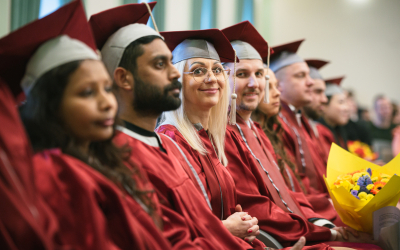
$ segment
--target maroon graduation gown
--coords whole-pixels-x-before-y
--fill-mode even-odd
[[[317,227],[308,222],[300,216],[287,213],[281,209],[270,200],[269,195],[260,195],[258,191],[258,187],[254,185],[255,181],[253,176],[247,179],[251,175],[251,171],[246,168],[248,172],[247,175],[242,175],[244,168],[237,169],[237,173],[230,172],[220,163],[207,134],[204,129],[199,130],[198,133],[208,152],[206,155],[201,155],[190,146],[176,128],[171,125],[163,125],[157,130],[168,135],[176,141],[194,160],[193,165],[198,173],[204,177],[201,179],[207,189],[210,189],[209,180],[205,173],[205,168],[213,168],[219,172],[220,183],[225,183],[225,187],[221,185],[221,189],[226,189],[225,194],[232,196],[224,201],[224,208],[229,200],[231,209],[237,204],[241,204],[244,210],[254,217],[258,218],[260,228],[274,236],[283,246],[288,246],[292,243],[296,242],[301,236],[305,235],[308,240],[329,240],[331,235],[330,229]],[[248,160],[252,160],[240,140],[235,136],[234,132],[227,129],[225,146],[227,150],[232,147],[230,151],[236,159],[229,160],[228,169],[236,161],[240,166],[244,166],[242,159]],[[232,180],[237,176],[230,176],[238,173],[239,185]],[[326,245],[323,244],[316,247],[316,249],[325,249]],[[243,192],[242,189],[247,189],[252,187],[251,192]],[[310,226],[313,230],[313,234],[310,233]],[[209,190],[208,194],[213,195]],[[240,145],[239,150],[236,145]],[[256,166],[253,161],[252,166]]]
[[[289,192],[301,206],[302,211],[307,219],[316,218],[323,218],[333,222],[335,225],[339,226],[344,225],[341,221],[336,211],[328,199],[325,194],[304,194],[302,188],[293,172],[286,163],[285,166],[285,173],[290,183],[286,183],[289,188]],[[261,140],[259,145],[262,145],[264,152],[270,153],[272,159],[276,162],[277,158],[272,145],[270,141],[263,131],[261,127],[257,122],[252,122],[252,129],[258,136]]]
[[[268,173],[268,175],[263,170],[260,164],[258,164],[259,168],[259,172],[254,174],[259,174],[262,176],[271,195],[273,202],[285,211],[290,212],[288,208],[295,213],[299,215],[303,215],[306,219],[319,218],[323,218],[322,216],[314,212],[312,207],[305,197],[304,193],[299,193],[291,192],[287,187],[283,177],[270,150],[272,146],[271,142],[265,134],[260,128],[257,123],[250,121],[251,129],[239,115],[237,115],[237,125],[228,125],[232,130],[236,132],[238,137],[242,139],[242,133],[247,143],[247,144],[253,153],[257,158]],[[239,131],[237,126],[240,126],[241,131]],[[273,185],[269,178],[271,178],[274,184]],[[282,202],[286,202],[286,205]],[[278,194],[277,188],[279,192]]]
[[[296,164],[297,172],[300,176],[304,186],[309,194],[322,193],[326,193],[326,187],[322,175],[326,169],[320,156],[319,151],[314,148],[315,146],[311,139],[309,132],[311,128],[304,117],[301,118],[301,127],[297,120],[296,115],[285,102],[281,101],[282,108],[279,117],[281,123],[284,130],[282,139],[286,150],[288,154]]]
[[[0,119],[1,123],[0,128],[0,249],[52,249],[55,247],[54,240],[55,235],[58,229],[58,224],[55,218],[38,193],[34,185],[34,177],[32,166],[32,154],[29,142],[16,108],[16,103],[9,89],[4,83],[0,81]]]
[[[335,138],[331,130],[325,126],[321,124],[317,124],[317,129],[321,140],[321,144],[322,144],[324,149],[327,153],[329,156],[329,153],[332,143],[334,143],[338,144],[339,143],[335,141]],[[341,148],[347,149],[347,145],[344,145],[344,141],[339,138],[340,141],[339,146],[343,147]]]
[[[96,170],[76,158],[64,154],[57,148],[36,153],[33,159],[36,178],[36,184],[40,192],[60,223],[60,243],[64,246],[68,246],[72,249],[105,249],[171,249],[169,242],[165,239],[153,220],[133,198],[120,190],[117,186]],[[153,198],[156,205],[157,200]]]
[[[279,240],[282,245],[287,246],[293,242],[282,241],[282,237],[288,238],[293,237],[295,241],[300,230],[307,239],[307,244],[313,245],[304,247],[303,249],[331,249],[327,246],[336,246],[351,247],[357,249],[380,249],[379,247],[369,244],[341,242],[331,242],[328,238],[331,234],[328,228],[316,226],[297,214],[293,213],[289,213],[270,202],[273,198],[265,184],[264,179],[259,175],[257,163],[251,155],[250,151],[245,149],[245,144],[232,129],[228,126],[225,144],[226,155],[229,161],[228,168],[235,181],[236,186],[238,201],[249,214],[258,218],[260,229],[264,230],[271,234]],[[328,242],[316,244],[312,241],[328,241]],[[278,230],[282,235],[274,235]]]
[[[191,170],[189,166],[179,150],[172,140],[163,134],[157,135],[162,144],[163,149],[167,152],[162,152],[158,146],[152,145],[146,142],[146,138],[124,127],[117,135],[114,140],[117,145],[127,145],[132,148],[132,154],[130,159],[130,163],[146,171],[149,178],[153,185],[160,200],[161,206],[163,212],[164,230],[164,234],[174,246],[174,249],[193,249],[197,248],[202,249],[247,249],[255,247],[245,242],[245,241],[234,236],[227,230],[218,217],[213,214],[210,209]],[[259,246],[263,245],[256,241]],[[191,157],[186,154],[187,158]]]

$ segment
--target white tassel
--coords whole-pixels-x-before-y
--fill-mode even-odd
[[[232,92],[231,99],[232,97],[231,102],[230,116],[229,123],[231,125],[236,125],[236,100],[237,96],[234,92],[233,94]]]
[[[264,97],[264,103],[269,104],[270,100],[269,99],[269,82],[270,76],[268,75],[267,74],[265,78],[266,78],[265,92]]]
[[[269,82],[270,78],[269,73],[270,56],[271,52],[269,46],[269,42],[268,44],[268,48],[267,65],[266,74],[265,79],[266,77],[266,82],[264,98],[264,103],[270,104],[269,103]]]
[[[236,51],[234,50],[235,57],[234,58],[234,64],[233,79],[234,83],[233,84],[233,88],[231,98],[231,106],[229,118],[229,124],[232,125],[236,125],[236,104],[237,94],[235,93],[236,83]]]

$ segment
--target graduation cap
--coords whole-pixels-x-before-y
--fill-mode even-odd
[[[343,93],[343,89],[340,86],[342,81],[345,77],[343,75],[342,77],[338,77],[327,79],[325,79],[326,86],[325,95],[328,96],[334,96],[332,95]]]
[[[304,62],[304,61],[301,57],[297,55],[297,51],[299,47],[304,40],[303,38],[302,40],[300,40],[285,44],[273,47],[274,54],[271,57],[271,61],[270,68],[275,72],[282,68],[298,62]]]
[[[235,58],[235,53],[229,41],[219,29],[206,29],[204,30],[173,31],[167,32],[161,32],[161,34],[164,38],[167,45],[172,52],[173,56],[173,64],[192,58],[203,58],[214,59],[223,62],[233,62]]]
[[[261,58],[266,58],[270,53],[270,51],[268,43],[261,35],[252,24],[248,21],[244,21],[221,30],[231,43],[233,47],[236,51],[239,60],[244,59],[257,59],[264,60]]]
[[[147,22],[156,3],[155,1],[150,3],[128,4],[114,8],[92,15],[89,21],[89,23],[93,31],[97,46],[101,51],[103,61],[110,75],[113,76],[115,70],[118,66],[125,50],[131,43],[143,37],[154,35],[162,38],[158,32],[146,25]]]
[[[266,82],[264,97],[264,102],[269,104],[269,77],[268,73],[269,67],[269,58],[272,53],[268,43],[261,35],[252,24],[248,21],[244,21],[226,28],[222,30],[222,31],[231,43],[236,52],[239,59],[258,59],[262,61],[265,57],[267,62],[266,69],[267,67]],[[233,94],[235,94],[235,83],[234,81]],[[231,107],[232,114],[235,110],[234,107]],[[232,119],[232,123],[234,123]]]
[[[217,29],[208,29],[204,30],[175,31],[169,32],[161,32],[169,48],[172,52],[173,58],[173,64],[192,58],[205,58],[217,60],[223,62],[234,62],[236,66],[236,53],[228,40],[221,30]]]
[[[14,95],[18,95],[21,91],[21,86],[26,95],[30,91],[38,78],[48,71],[56,67],[71,61],[89,59],[98,59],[95,42],[90,28],[88,24],[83,6],[80,0],[76,0],[62,7],[48,16],[30,23],[0,39],[0,76],[4,81],[8,83]]]
[[[310,69],[310,77],[313,79],[318,79],[323,80],[323,78],[319,72],[320,68],[321,68],[330,62],[328,61],[321,60],[315,59],[306,59],[305,61],[308,65]]]

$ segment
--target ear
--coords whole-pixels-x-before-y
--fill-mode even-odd
[[[133,85],[134,81],[132,73],[127,70],[126,69],[121,67],[117,67],[114,72],[114,79],[115,83],[118,87],[129,91],[133,89]]]

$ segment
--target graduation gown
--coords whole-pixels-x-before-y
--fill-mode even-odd
[[[285,169],[284,173],[288,182],[286,183],[289,188],[289,192],[294,199],[300,204],[302,211],[308,220],[314,221],[318,218],[323,218],[328,220],[332,222],[337,226],[345,225],[341,222],[340,218],[331,203],[328,199],[325,194],[304,194],[300,184],[298,180],[290,167],[285,163]],[[277,156],[274,151],[273,147],[269,139],[264,132],[261,127],[257,122],[252,122],[252,126],[251,130],[255,132],[258,138],[253,141],[258,142],[262,147],[263,151],[272,156],[267,158],[277,162]],[[251,129],[244,125],[241,118],[237,121],[239,125],[246,130],[242,131],[248,131]],[[273,170],[278,169],[277,167],[273,168]],[[258,145],[255,143],[254,148]],[[280,173],[279,169],[276,174]],[[278,183],[283,182],[282,181],[276,182]],[[318,225],[322,225],[319,222]],[[250,140],[247,141],[250,143]],[[276,163],[274,164],[276,167]]]
[[[344,149],[347,149],[347,136],[346,131],[343,126],[338,126],[334,128],[330,126],[323,120],[321,120],[321,122],[317,127],[319,133],[323,143],[325,149],[329,151],[332,144],[333,143],[335,143]]]
[[[210,190],[213,184],[206,173],[210,169],[218,173],[218,183],[223,183],[220,187],[224,196],[228,195],[232,197],[223,198],[224,211],[230,211],[226,207],[233,209],[236,204],[241,204],[242,208],[252,216],[258,219],[260,228],[275,237],[282,245],[287,246],[297,241],[301,236],[305,235],[308,241],[317,240],[329,240],[331,236],[330,230],[326,228],[317,227],[308,222],[299,215],[291,214],[284,211],[271,201],[269,193],[265,195],[259,194],[257,185],[255,180],[251,178],[251,170],[242,167],[238,168],[231,166],[237,169],[236,173],[229,171],[231,164],[239,164],[239,166],[247,166],[241,161],[243,159],[252,161],[251,156],[241,143],[240,139],[236,137],[233,131],[227,129],[225,146],[231,153],[226,152],[228,157],[232,157],[229,161],[227,169],[220,163],[206,131],[202,128],[198,128],[198,135],[206,147],[208,153],[205,156],[200,154],[191,147],[177,129],[171,125],[161,125],[157,131],[167,134],[177,142],[193,159],[193,166],[201,177],[201,180],[210,196],[216,196]],[[314,246],[315,249],[329,249],[325,244]],[[232,178],[231,174],[238,174],[239,177],[235,176]],[[250,186],[251,192],[246,192]],[[313,234],[309,231],[312,226]],[[235,183],[234,179],[240,179]],[[220,193],[217,196],[220,200]],[[254,161],[251,166],[255,166]],[[247,174],[242,174],[244,170]],[[263,189],[267,192],[267,188]]]
[[[0,130],[0,249],[52,249],[56,246],[53,242],[58,231],[58,223],[38,192],[34,185],[34,177],[32,165],[32,153],[31,148],[16,107],[16,103],[9,89],[4,83],[0,81],[0,119],[1,123]]]
[[[296,164],[297,169],[296,170],[299,175],[300,176],[304,186],[309,194],[324,193],[327,195],[327,191],[325,183],[323,179],[323,175],[326,174],[326,165],[321,157],[320,152],[317,148],[318,146],[313,140],[315,136],[313,135],[312,130],[304,116],[300,118],[301,125],[299,125],[296,115],[284,101],[281,101],[282,108],[279,117],[281,123],[284,130],[282,139],[286,150],[288,154]]]
[[[169,242],[165,239],[153,220],[137,201],[121,190],[113,183],[99,172],[78,159],[62,153],[60,149],[51,149],[35,154],[33,160],[38,190],[52,210],[60,224],[60,236],[59,241],[63,246],[67,246],[73,249],[97,249],[171,249]],[[154,212],[158,214],[158,209]]]
[[[284,179],[277,164],[273,154],[273,147],[269,139],[262,130],[258,123],[251,121],[249,121],[251,128],[237,113],[237,125],[229,125],[230,128],[237,133],[238,137],[243,139],[243,142],[246,143],[256,158],[260,161],[258,165],[260,170],[255,175],[261,175],[271,195],[272,201],[285,211],[289,212],[293,212],[300,215],[309,220],[314,221],[318,219],[322,222],[323,217],[314,211],[313,207],[307,200],[306,196],[301,192],[297,193],[289,190],[287,187]],[[292,176],[289,175],[291,182],[293,182]],[[324,222],[330,224],[327,220]]]
[[[227,230],[218,217],[213,214],[201,189],[190,167],[175,143],[164,134],[158,134],[142,130],[131,124],[125,128],[119,128],[121,132],[117,134],[114,141],[118,145],[127,145],[132,148],[132,154],[129,162],[142,169],[146,172],[155,189],[160,202],[163,213],[164,231],[164,236],[167,237],[175,249],[247,249],[255,247],[245,242],[245,241],[234,236]],[[255,246],[264,246],[261,242],[255,241]],[[186,154],[187,158],[191,157]]]

